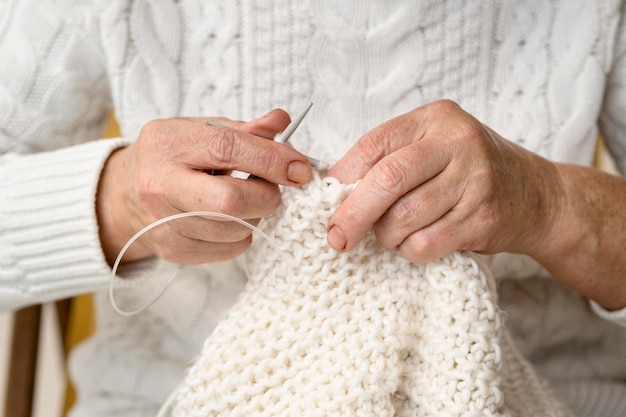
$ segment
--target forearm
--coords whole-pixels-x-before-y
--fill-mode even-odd
[[[556,194],[551,227],[546,232],[543,238],[530,254],[550,271],[554,277],[581,294],[597,302],[609,310],[616,310],[626,307],[626,258],[624,254],[626,246],[626,180],[603,172],[596,169],[568,164],[555,164],[558,173],[560,188]]]

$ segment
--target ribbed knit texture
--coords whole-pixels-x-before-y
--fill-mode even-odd
[[[285,189],[282,207],[262,226],[278,247],[261,240],[250,264],[251,273],[246,289],[229,314],[206,341],[203,350],[180,389],[175,417],[210,416],[502,416],[530,415],[567,416],[568,412],[550,393],[503,332],[493,281],[468,254],[456,253],[424,265],[410,264],[396,251],[385,250],[371,233],[349,253],[338,253],[326,244],[326,223],[352,187],[316,175],[306,187]]]
[[[98,237],[98,226],[94,216],[96,190],[99,172],[109,152],[122,145],[122,141],[104,140],[28,158],[27,167],[23,157],[5,158],[0,168],[0,180],[4,185],[0,190],[0,254],[0,303],[6,307],[16,307],[35,297],[41,301],[52,300],[74,295],[84,289],[105,288],[110,280],[110,269],[104,258]]]

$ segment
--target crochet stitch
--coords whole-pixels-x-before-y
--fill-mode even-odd
[[[565,408],[553,398],[545,384],[515,350],[502,325],[493,280],[469,253],[455,253],[430,263],[421,265],[411,264],[397,252],[384,249],[370,232],[353,251],[339,254],[326,244],[326,225],[332,213],[354,186],[344,185],[316,173],[313,180],[303,188],[285,188],[283,202],[276,215],[267,220],[264,227],[280,248],[280,254],[265,241],[256,242],[251,259],[251,274],[245,290],[227,317],[206,340],[202,352],[179,389],[175,416],[434,416],[502,416],[506,415],[569,416]]]

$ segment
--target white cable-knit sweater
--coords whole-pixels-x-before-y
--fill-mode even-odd
[[[100,168],[112,150],[134,140],[143,124],[151,119],[178,115],[248,119],[279,106],[295,112],[311,100],[316,105],[292,140],[296,149],[333,162],[363,133],[388,118],[433,100],[450,97],[502,135],[550,159],[591,165],[599,126],[621,172],[626,171],[626,89],[626,34],[622,2],[611,0],[558,0],[478,1],[401,0],[393,2],[261,0],[257,1],[143,0],[7,0],[0,3],[0,263],[0,305],[8,308],[107,287],[110,272],[99,247],[94,201]],[[72,371],[79,388],[79,400],[72,416],[151,416],[183,376],[184,370],[242,287],[245,277],[236,261],[187,272],[155,305],[139,316],[127,318],[114,315],[103,293],[98,295],[98,334],[74,353]],[[617,324],[626,324],[626,310],[608,313],[567,291],[551,280],[536,278],[546,274],[529,258],[504,255],[486,260],[498,281],[508,324],[519,347],[577,411],[590,405],[607,411],[624,396],[623,386],[610,381],[626,379],[626,334]],[[113,105],[124,137],[113,141],[97,141],[108,108]]]

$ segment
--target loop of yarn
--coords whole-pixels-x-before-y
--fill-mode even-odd
[[[568,412],[552,396],[547,386],[516,351],[504,330],[491,278],[469,253],[455,253],[424,265],[411,264],[397,252],[384,249],[370,232],[351,252],[338,253],[326,244],[326,225],[333,212],[354,186],[344,185],[316,173],[312,181],[302,189],[291,187],[283,190],[283,202],[277,213],[262,226],[280,248],[280,255],[265,241],[256,241],[250,260],[251,275],[246,288],[229,314],[206,340],[202,351],[179,389],[173,415],[178,417],[197,416],[482,416],[527,415],[567,416]]]

